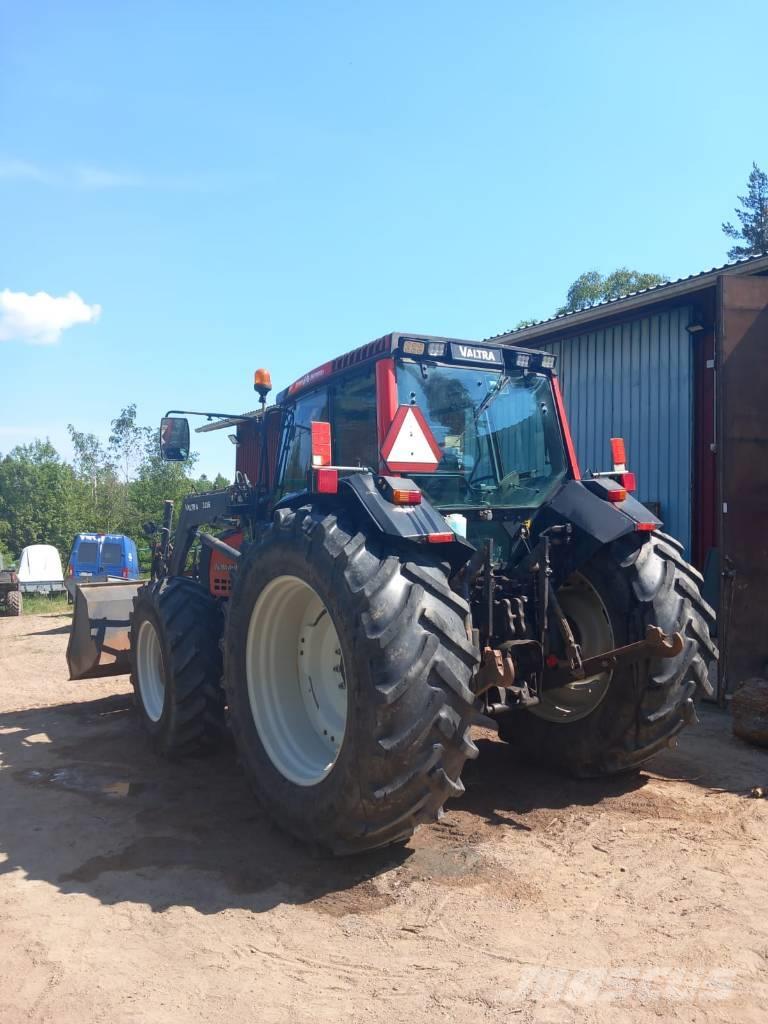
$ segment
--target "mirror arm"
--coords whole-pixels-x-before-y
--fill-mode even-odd
[[[170,410],[165,413],[164,419],[170,417],[177,415],[187,415],[207,417],[209,420],[215,418],[223,418],[237,420],[245,422],[248,419],[242,413],[234,414],[229,414],[214,412],[205,412],[185,410]]]

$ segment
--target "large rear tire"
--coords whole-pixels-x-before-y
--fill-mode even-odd
[[[475,715],[470,684],[480,655],[470,638],[468,605],[449,588],[444,570],[430,552],[405,557],[388,551],[385,539],[352,530],[331,516],[306,508],[279,511],[264,538],[241,558],[229,608],[225,647],[225,686],[231,727],[243,767],[260,801],[277,825],[306,842],[341,855],[406,840],[418,825],[439,817],[445,800],[463,793],[460,777],[465,760],[478,754],[469,732]]]
[[[136,703],[143,727],[156,751],[166,756],[186,755],[208,751],[217,744],[225,729],[223,691],[221,685],[222,661],[220,647],[222,616],[217,602],[194,580],[180,577],[147,584],[140,588],[134,600],[130,640],[132,668],[131,677]]]
[[[580,691],[576,684],[571,702],[565,693],[558,694],[558,700],[529,712],[513,712],[499,721],[499,735],[525,756],[558,765],[578,776],[611,775],[635,769],[664,746],[687,724],[695,721],[694,699],[697,693],[713,693],[707,669],[718,653],[709,631],[715,614],[700,595],[701,575],[683,559],[681,544],[661,532],[640,545],[623,539],[602,550],[576,575],[597,598],[593,613],[595,628],[592,634],[598,647],[610,634],[616,647],[643,639],[647,625],[658,625],[668,634],[680,632],[685,640],[682,652],[673,659],[646,659],[594,678]],[[571,592],[577,588],[578,578],[567,581]],[[584,656],[596,655],[600,650],[584,650]]]
[[[9,591],[6,596],[6,614],[9,616],[18,616],[22,615],[23,609],[23,601],[21,591]]]

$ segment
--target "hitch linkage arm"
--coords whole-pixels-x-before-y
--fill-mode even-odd
[[[581,671],[577,673],[567,662],[562,662],[547,671],[544,676],[544,687],[558,687],[566,683],[614,669],[620,665],[630,664],[649,657],[666,659],[675,657],[683,651],[684,641],[682,635],[678,632],[671,635],[665,634],[660,627],[652,625],[647,627],[645,639],[634,643],[613,649],[583,660],[581,664]]]

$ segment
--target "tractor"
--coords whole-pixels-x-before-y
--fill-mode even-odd
[[[18,616],[22,614],[23,606],[23,601],[17,573],[12,567],[8,568],[5,567],[2,554],[0,554],[0,613],[10,616]]]
[[[461,796],[463,763],[478,754],[472,727],[491,726],[524,757],[585,777],[634,771],[696,718],[695,697],[712,693],[714,612],[700,597],[701,578],[657,517],[631,495],[636,486],[619,437],[611,440],[613,469],[581,478],[552,353],[430,336],[392,333],[317,367],[266,404],[272,386],[266,370],[254,374],[260,408],[242,416],[212,413],[200,430],[228,429],[237,450],[233,486],[184,498],[175,529],[169,501],[161,523],[145,526],[154,543],[153,579],[131,594],[130,647],[133,686],[142,723],[157,752],[170,756],[208,750],[229,729],[255,794],[276,825],[316,847],[341,855],[406,841],[418,825],[441,817],[446,800]],[[179,409],[162,418],[160,445],[164,459],[181,461],[190,453],[189,413]]]

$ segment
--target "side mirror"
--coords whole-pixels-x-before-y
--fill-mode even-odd
[[[160,431],[160,452],[162,460],[178,462],[188,460],[190,445],[190,433],[189,424],[187,418],[171,417],[162,417]]]

